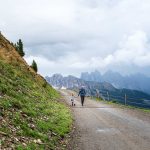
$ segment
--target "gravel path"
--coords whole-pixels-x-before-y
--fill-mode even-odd
[[[80,100],[77,98],[75,102],[76,106],[72,108],[74,116],[76,129],[72,139],[71,150],[150,150],[150,117],[149,115],[145,116],[142,114],[135,113],[134,111],[126,109],[121,108],[117,108],[113,106],[101,102],[97,102],[86,98],[85,104],[84,107],[81,107]],[[70,105],[70,91],[66,91],[64,90],[60,92],[64,95],[64,96],[67,103]]]

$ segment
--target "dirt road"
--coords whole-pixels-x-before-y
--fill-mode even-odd
[[[77,98],[75,102],[76,106],[72,108],[75,120],[76,129],[73,137],[71,146],[70,150],[150,150],[150,116],[148,115],[146,116],[144,115],[128,109],[119,108],[106,104],[102,102],[97,102],[93,100],[86,99],[84,107],[81,107],[80,100]],[[67,103],[70,104],[70,92],[64,90],[60,92],[65,96],[65,98]]]

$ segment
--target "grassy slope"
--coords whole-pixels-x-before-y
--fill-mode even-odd
[[[4,148],[13,147],[18,150],[23,149],[54,149],[58,143],[70,130],[72,122],[72,119],[70,114],[70,110],[63,104],[57,101],[60,97],[60,96],[52,87],[47,84],[43,78],[36,74],[31,71],[26,67],[19,65],[14,61],[10,63],[3,59],[4,57],[0,60],[0,144],[2,149]]]

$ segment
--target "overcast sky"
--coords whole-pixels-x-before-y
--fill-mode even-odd
[[[5,36],[11,41],[15,42],[20,38],[23,40],[26,54],[25,58],[30,65],[33,59],[38,63],[39,71],[42,75],[51,75],[55,73],[61,73],[64,75],[72,74],[73,75],[79,76],[81,72],[98,70],[102,72],[109,70],[117,71],[123,74],[127,74],[141,72],[150,76],[150,16],[149,18],[150,10],[150,0],[0,0],[0,29]]]

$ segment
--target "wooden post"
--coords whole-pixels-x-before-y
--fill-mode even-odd
[[[127,103],[127,95],[125,93],[125,106]]]
[[[99,91],[100,90],[96,89],[96,95],[98,99],[99,97]]]
[[[110,100],[109,96],[109,92],[107,92],[108,100],[109,101]]]

